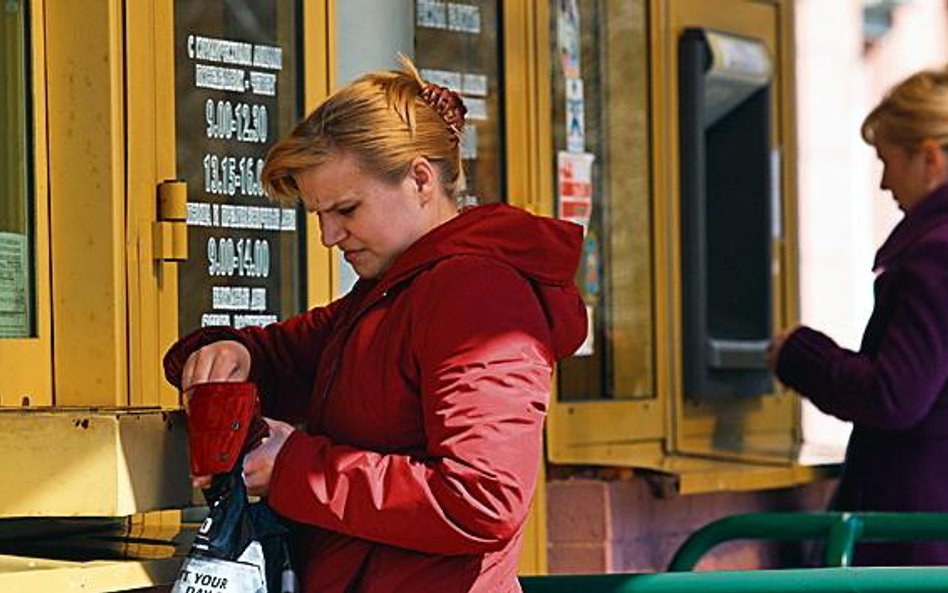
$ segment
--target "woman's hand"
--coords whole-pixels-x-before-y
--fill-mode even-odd
[[[775,371],[783,345],[788,337],[798,328],[794,327],[782,331],[775,335],[767,349],[766,358],[767,363],[771,371]]]
[[[245,457],[243,465],[243,478],[249,495],[265,497],[269,493],[270,482],[275,461],[280,451],[295,428],[289,424],[268,418],[264,418],[269,427],[270,434],[262,440],[260,445],[254,449]]]
[[[269,436],[262,439],[261,443],[246,456],[243,463],[242,474],[249,495],[262,497],[268,495],[273,466],[276,458],[291,433],[296,429],[287,423],[268,418],[264,418],[269,427]],[[196,488],[205,489],[211,486],[213,476],[208,475],[200,476],[191,475],[192,485]]]
[[[181,378],[181,391],[185,392],[196,384],[219,381],[230,382],[245,381],[249,377],[251,365],[251,358],[249,350],[239,342],[231,340],[225,340],[212,343],[197,350],[188,357],[183,368]]]

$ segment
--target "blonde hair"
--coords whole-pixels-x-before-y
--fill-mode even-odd
[[[926,70],[915,73],[888,91],[882,101],[868,114],[861,126],[861,135],[868,144],[875,146],[881,141],[894,144],[909,149],[916,149],[925,139],[931,139],[944,149],[948,149],[948,68],[935,70]]]
[[[262,181],[270,197],[285,202],[295,202],[299,192],[294,176],[306,169],[318,166],[343,153],[351,153],[366,170],[389,182],[398,182],[406,175],[413,159],[422,156],[431,161],[438,171],[439,180],[448,197],[455,198],[465,182],[460,157],[458,134],[450,128],[443,117],[421,96],[425,83],[410,60],[400,55],[399,60],[404,70],[369,73],[336,91],[269,151],[262,173]]]

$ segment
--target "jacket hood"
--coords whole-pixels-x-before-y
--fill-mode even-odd
[[[471,255],[487,257],[507,264],[531,281],[540,299],[553,334],[554,350],[558,359],[571,355],[585,338],[587,318],[584,304],[574,282],[581,253],[583,234],[582,227],[573,223],[539,216],[505,204],[493,204],[468,209],[423,236],[400,255],[380,281],[377,290],[384,290],[447,257],[459,255]]]

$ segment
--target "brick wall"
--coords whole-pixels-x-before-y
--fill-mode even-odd
[[[622,480],[578,479],[550,480],[547,485],[548,543],[549,573],[657,572],[665,570],[673,554],[688,535],[710,522],[729,515],[748,512],[803,510],[820,510],[824,508],[834,485],[831,480],[796,488],[751,492],[727,492],[660,499],[653,496],[644,480],[634,477]],[[716,547],[699,564],[698,569],[748,569],[798,565],[803,552],[796,546],[738,540]]]

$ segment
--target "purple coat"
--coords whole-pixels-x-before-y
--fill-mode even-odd
[[[858,353],[842,348],[826,335],[804,326],[790,334],[780,353],[776,371],[779,380],[811,400],[821,410],[854,424],[840,484],[833,506],[836,510],[948,512],[948,185],[944,185],[918,204],[894,229],[875,257],[875,305]],[[948,564],[948,543],[866,544],[856,550],[857,565],[903,565]]]

